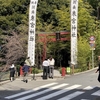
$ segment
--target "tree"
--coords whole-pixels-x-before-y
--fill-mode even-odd
[[[40,0],[37,8],[37,18],[38,20],[37,25],[37,29],[40,29],[37,31],[49,31],[49,32],[53,31],[57,31],[58,29],[61,30],[59,29],[64,30],[62,29],[67,30],[67,27],[69,23],[67,24],[65,23],[69,22],[68,20],[69,18],[69,14],[68,14],[69,12],[67,8],[69,5],[70,0],[62,0],[62,3],[61,0],[48,0],[50,1],[46,0],[42,1]],[[67,21],[65,21],[66,19]]]
[[[78,41],[78,67],[81,68],[82,71],[87,70],[87,66],[88,68],[87,63],[90,62],[91,62],[91,52],[89,44],[90,43],[86,40],[88,39],[84,39],[80,37],[80,39]]]
[[[19,58],[19,56],[16,56],[12,61],[18,62],[21,57],[25,57],[27,52],[27,48],[28,32],[28,28],[29,10],[29,5],[30,1],[24,0],[0,0],[0,47],[2,47],[1,51],[3,51],[3,54],[1,53],[2,58],[0,60],[1,61],[4,59],[6,59],[8,65],[9,60],[8,59],[14,56],[12,55],[15,54],[15,50],[18,52],[22,52],[22,54]],[[48,0],[39,0],[37,9],[36,26],[36,32],[53,32],[67,30],[71,31],[70,26],[70,0]],[[96,20],[97,14],[96,16],[97,12],[96,10],[98,6],[99,8],[99,1],[95,0],[79,0],[78,15],[78,37],[80,45],[79,46],[81,46],[85,48],[88,48],[88,44],[87,46],[89,36],[94,35],[97,37],[97,41],[96,43],[97,47],[96,51],[99,52],[99,47],[100,49],[99,43],[99,39],[100,41],[98,34],[99,36],[99,23],[98,19]],[[48,47],[48,52],[55,54],[56,57],[63,58],[61,54],[66,51],[70,52],[70,43],[66,44],[68,43],[61,42],[60,44],[59,42],[59,47],[57,44],[52,44],[49,46]],[[79,51],[80,50],[78,55],[81,60],[81,55],[80,51],[85,52],[87,51],[84,51],[79,47]],[[10,50],[9,48],[12,44],[13,49],[11,49],[12,54],[9,55]],[[58,49],[60,46],[59,52],[60,53],[56,55],[57,51],[53,51]],[[16,46],[14,48],[13,44],[14,42]],[[84,56],[84,59],[87,59],[87,56]],[[19,44],[18,43],[17,39],[16,38],[20,39],[19,40]],[[9,40],[9,38],[13,38],[13,40]],[[81,42],[84,42],[84,46],[83,46]],[[17,47],[19,46],[20,43],[20,48]],[[6,49],[7,47],[8,49],[8,50]],[[95,53],[98,54],[100,53]]]
[[[28,23],[28,12],[29,2],[26,1],[28,0],[8,0],[6,3],[6,0],[0,0],[0,27],[1,25],[0,29],[1,31],[0,30],[1,37],[0,37],[1,53],[0,51],[1,60],[0,58],[1,65],[6,64],[7,66],[12,63],[19,64],[19,61],[24,60],[25,56],[26,58],[27,48],[27,40],[28,26],[27,21]]]
[[[2,46],[2,52],[4,52],[6,53],[2,55],[6,56],[4,57],[4,61],[5,61],[7,66],[13,63],[16,64],[20,64],[22,60],[23,61],[25,57],[25,51],[22,46],[20,42],[19,36],[14,32],[13,32],[9,34],[6,38],[7,43],[3,45]]]

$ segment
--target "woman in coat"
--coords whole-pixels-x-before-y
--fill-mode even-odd
[[[15,68],[14,64],[12,64],[9,69],[10,71],[10,78],[11,82],[14,80]]]

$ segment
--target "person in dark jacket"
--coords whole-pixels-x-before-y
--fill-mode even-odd
[[[42,64],[43,68],[43,79],[47,79],[48,77],[48,69],[49,63],[47,59],[45,59]]]
[[[29,68],[31,68],[27,65],[25,63],[22,69],[24,74],[23,81],[27,83],[28,82],[27,75],[28,77]]]
[[[100,55],[98,58],[98,70],[97,68],[96,73],[99,72],[98,79],[99,83],[100,81]]]
[[[10,78],[11,82],[14,80],[15,68],[14,64],[12,64],[9,69],[10,71]]]

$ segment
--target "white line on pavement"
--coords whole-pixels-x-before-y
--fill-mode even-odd
[[[17,97],[28,93],[33,92],[42,88],[45,88],[56,84],[58,83],[49,83],[51,84],[47,84],[33,89],[28,91],[23,92],[13,95],[5,97],[7,99],[11,99],[15,97]]]
[[[69,85],[67,84],[61,84],[56,86],[55,86],[47,89],[43,91],[41,91],[37,93],[32,94],[27,96],[25,96],[21,98],[15,99],[16,100],[26,100],[33,97],[46,93],[59,88]],[[44,100],[45,100],[45,99],[44,98]]]
[[[85,92],[80,91],[76,91],[78,92],[75,92],[62,98],[58,99],[59,100],[68,100],[72,99],[77,96],[83,94]]]
[[[88,86],[83,89],[84,90],[91,90],[95,88],[95,87]]]
[[[56,92],[43,97],[36,99],[34,100],[45,100],[56,96],[61,94],[65,92],[67,92],[76,88],[80,87],[82,85],[75,85],[68,87],[62,90],[60,90]]]
[[[98,91],[91,94],[92,95],[96,96],[100,96],[100,90],[98,90]]]

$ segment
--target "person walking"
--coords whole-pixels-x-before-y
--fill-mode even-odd
[[[15,68],[14,64],[12,64],[9,69],[10,71],[10,81],[12,82],[14,80]]]
[[[23,77],[23,81],[27,83],[28,81],[28,79],[27,78],[30,66],[29,66],[25,63],[22,69],[24,74]]]
[[[48,77],[48,69],[49,63],[47,59],[45,59],[42,64],[43,68],[43,79],[47,79]]]
[[[27,57],[25,61],[25,65],[26,64],[31,67],[31,62],[30,57]]]
[[[49,65],[49,78],[52,78],[53,80],[54,74],[54,67],[55,61],[53,57],[52,56],[48,59]]]
[[[98,70],[97,68],[96,73],[99,71],[98,78],[99,83],[100,81],[100,56],[98,56]]]

